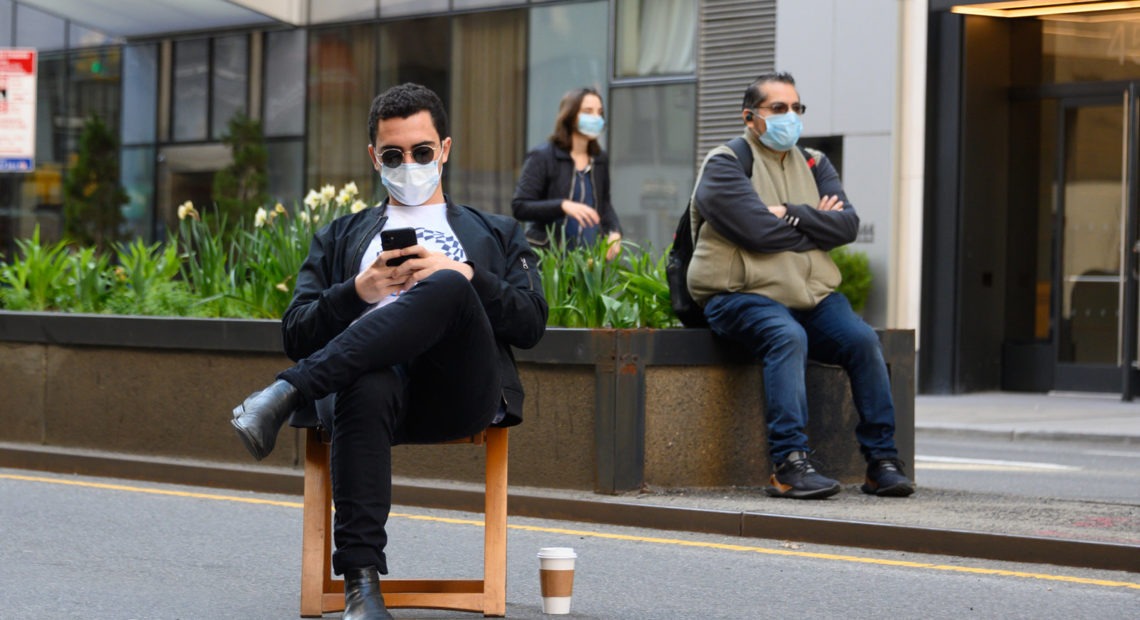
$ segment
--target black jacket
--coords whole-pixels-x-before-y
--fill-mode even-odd
[[[547,142],[527,154],[512,201],[512,211],[515,219],[530,222],[525,236],[533,243],[543,245],[547,240],[546,229],[549,225],[563,222],[564,214],[561,208],[562,200],[570,198],[571,186],[575,171],[575,164],[568,151],[559,148],[551,142]],[[600,228],[604,237],[612,232],[621,232],[620,221],[612,205],[610,197],[610,180],[607,154],[602,150],[593,160],[590,174],[594,191],[594,207],[600,215]]]
[[[529,246],[518,223],[505,216],[486,214],[469,207],[455,204],[447,196],[447,219],[462,244],[474,273],[471,283],[481,301],[499,344],[499,363],[502,370],[506,416],[500,425],[509,426],[521,423],[523,392],[511,347],[529,348],[536,345],[544,333],[548,310],[543,294],[536,258]],[[298,275],[293,300],[281,320],[285,352],[295,362],[313,354],[351,324],[368,306],[356,293],[354,279],[369,243],[382,228],[387,219],[385,204],[339,218],[317,232],[311,243],[309,253]],[[313,407],[294,415],[291,425],[301,427],[316,426],[316,416]]]

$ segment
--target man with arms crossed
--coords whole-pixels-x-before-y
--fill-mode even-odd
[[[802,499],[825,498],[840,492],[840,483],[817,472],[808,457],[805,369],[808,358],[842,366],[848,375],[860,421],[855,431],[868,466],[863,492],[883,496],[908,496],[915,487],[903,472],[894,441],[894,411],[887,370],[876,333],[853,312],[847,299],[835,290],[842,278],[826,251],[855,240],[859,221],[830,162],[821,153],[806,154],[796,147],[802,127],[801,116],[805,111],[791,75],[782,72],[761,75],[746,89],[740,114],[745,126],[744,137],[753,159],[751,175],[747,175],[729,146],[716,147],[705,160],[693,198],[694,253],[687,274],[689,288],[716,335],[745,344],[762,360],[769,447],[774,469],[767,492],[770,496]]]

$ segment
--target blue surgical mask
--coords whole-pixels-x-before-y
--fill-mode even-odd
[[[787,151],[792,149],[798,141],[802,132],[803,125],[799,114],[792,110],[784,114],[768,116],[764,118],[767,127],[765,132],[758,137],[761,143],[770,148],[777,151]]]
[[[425,164],[405,163],[396,168],[391,168],[387,166],[380,166],[382,184],[386,187],[391,197],[403,205],[412,206],[418,206],[424,204],[434,193],[440,182],[440,167],[436,160]]]
[[[588,114],[584,113],[579,113],[577,121],[578,131],[589,138],[593,139],[598,137],[604,129],[605,121],[603,117],[599,115]]]

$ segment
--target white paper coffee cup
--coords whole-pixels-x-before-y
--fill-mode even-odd
[[[538,555],[540,562],[540,573],[541,591],[543,603],[543,614],[568,614],[570,610],[576,554],[572,548],[562,547],[540,548]]]

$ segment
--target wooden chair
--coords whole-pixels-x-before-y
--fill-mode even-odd
[[[505,616],[508,429],[492,427],[470,438],[447,443],[468,443],[485,446],[486,456],[484,539],[484,579],[381,579],[381,587],[387,608],[410,607],[482,612],[484,616]],[[344,607],[344,581],[331,576],[332,528],[332,492],[329,464],[329,445],[323,440],[320,429],[308,429],[306,441],[303,523],[303,547],[300,616],[317,618],[326,612],[342,611]]]

